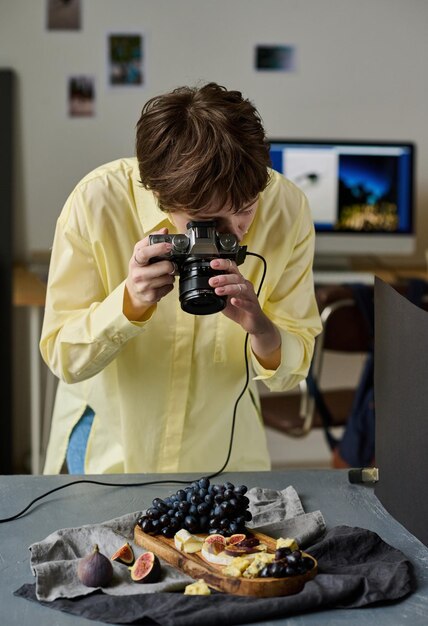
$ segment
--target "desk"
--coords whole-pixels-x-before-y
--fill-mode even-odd
[[[371,269],[362,269],[346,271],[336,270],[338,271],[322,270],[314,270],[314,280],[316,284],[326,284],[339,285],[339,284],[360,282],[364,284],[373,284],[376,276],[386,282],[391,284],[413,278],[416,278],[428,281],[428,270],[421,268],[408,269],[390,268],[373,268]]]
[[[280,489],[293,485],[301,497],[304,508],[308,512],[320,509],[324,515],[328,529],[341,524],[366,528],[377,533],[383,540],[402,551],[413,564],[418,587],[417,591],[407,598],[393,605],[347,610],[331,610],[290,617],[264,624],[287,626],[357,625],[362,626],[426,626],[428,611],[428,549],[389,515],[382,506],[369,485],[349,485],[346,470],[291,470],[279,472],[225,473],[218,481],[229,480],[236,484],[244,483],[250,488],[256,486]],[[87,620],[49,609],[13,596],[12,592],[26,582],[34,582],[30,570],[28,545],[40,540],[58,528],[70,527],[99,522],[148,507],[154,496],[164,497],[175,490],[176,486],[125,487],[115,488],[80,484],[56,493],[39,503],[19,520],[0,525],[0,603],[2,614],[2,623],[8,626],[29,626],[34,624],[70,626],[87,626]],[[46,491],[69,481],[71,477],[61,475],[57,476],[0,476],[1,516],[6,517],[22,509],[32,499]],[[158,476],[115,475],[102,477],[117,484],[162,478]]]
[[[39,474],[41,470],[41,426],[42,422],[41,399],[41,359],[39,351],[39,343],[41,323],[41,313],[45,305],[46,291],[46,286],[40,278],[24,266],[16,265],[13,270],[13,306],[18,307],[26,307],[29,311],[29,339],[30,373],[31,422],[31,474]]]

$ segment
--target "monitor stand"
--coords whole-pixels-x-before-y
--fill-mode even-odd
[[[374,285],[374,273],[371,271],[355,271],[349,258],[338,256],[316,256],[314,262],[314,280],[316,285],[320,285],[324,284],[335,285],[355,283],[360,283],[370,285]]]
[[[315,254],[313,267],[315,272],[329,272],[352,271],[353,268],[351,260],[348,257],[336,255],[321,255]]]

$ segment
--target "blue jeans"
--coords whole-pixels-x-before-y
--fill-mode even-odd
[[[74,427],[70,436],[66,456],[66,460],[69,474],[84,474],[84,463],[87,445],[88,440],[94,417],[94,412],[88,405],[83,414]]]

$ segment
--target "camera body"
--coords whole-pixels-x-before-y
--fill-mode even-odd
[[[213,276],[224,273],[210,267],[211,260],[218,258],[232,259],[238,266],[244,262],[246,255],[246,246],[240,246],[236,236],[230,233],[217,233],[215,221],[190,221],[187,225],[187,234],[149,235],[149,245],[157,243],[168,242],[172,244],[172,249],[168,254],[151,258],[151,263],[166,259],[176,264],[179,272],[179,297],[182,309],[189,313],[197,315],[205,315],[215,313],[222,310],[226,306],[227,298],[216,295],[214,290],[207,281]]]

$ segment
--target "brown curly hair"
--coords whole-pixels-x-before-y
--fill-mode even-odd
[[[270,163],[269,148],[260,116],[253,104],[238,91],[229,91],[224,87],[212,82],[200,87],[180,87],[169,93],[152,98],[144,105],[141,116],[137,124],[136,149],[142,186],[156,193],[161,208],[168,211],[181,210],[194,214],[212,207],[217,209],[227,205],[233,212],[237,212],[256,199],[257,195],[268,185]]]

